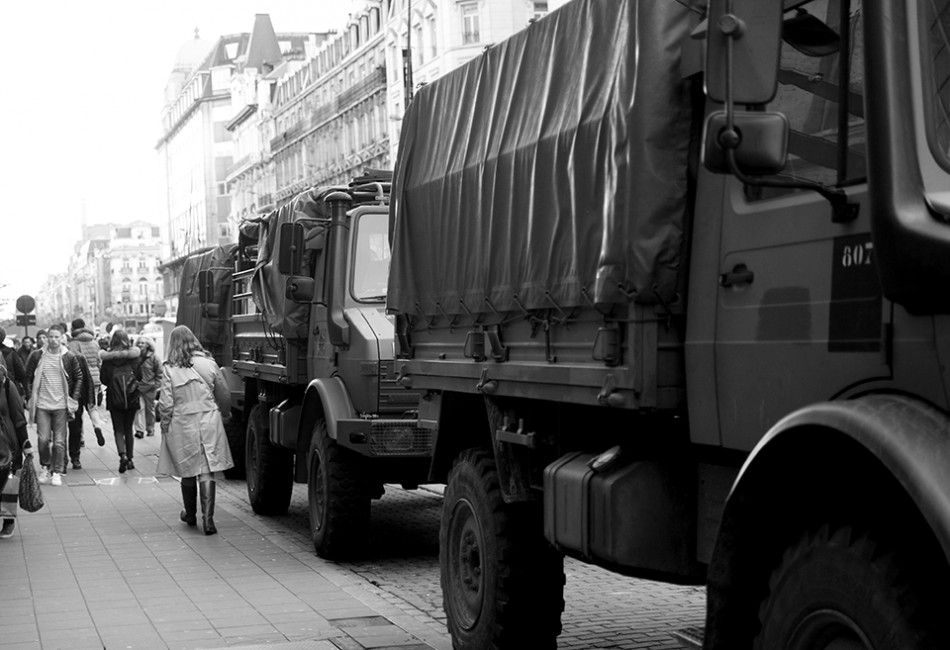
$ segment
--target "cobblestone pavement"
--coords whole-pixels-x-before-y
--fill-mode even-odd
[[[625,577],[569,558],[565,560],[566,581],[563,631],[558,641],[558,648],[593,650],[626,649],[663,650],[681,648],[671,633],[686,627],[701,626],[704,618],[705,588],[670,585]],[[444,624],[438,565],[438,531],[442,499],[438,493],[424,489],[410,491],[388,485],[386,495],[372,505],[372,540],[363,560],[340,564],[386,593],[428,613],[432,618]],[[295,485],[289,515],[273,518],[273,523],[291,535],[309,538],[306,485]],[[229,506],[243,509],[250,514],[244,481],[225,481],[219,484],[227,494]]]

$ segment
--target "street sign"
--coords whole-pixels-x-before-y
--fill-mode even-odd
[[[29,295],[21,295],[16,302],[16,308],[18,312],[24,313],[28,313],[33,311],[35,307],[35,302],[33,297]]]
[[[25,327],[31,325],[36,325],[36,314],[16,314],[16,325]]]

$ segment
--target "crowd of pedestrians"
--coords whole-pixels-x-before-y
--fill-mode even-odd
[[[103,432],[103,402],[111,422],[119,460],[118,473],[134,470],[134,440],[154,435],[158,420],[162,436],[157,473],[180,477],[183,506],[179,519],[190,526],[196,526],[199,492],[204,534],[214,534],[215,473],[233,466],[223,422],[230,412],[230,394],[220,369],[187,326],[174,327],[169,336],[165,363],[157,356],[154,341],[142,334],[134,341],[122,327],[113,327],[101,337],[80,318],[73,321],[69,330],[63,322],[38,331],[35,339],[25,336],[17,349],[2,344],[7,334],[0,327],[0,492],[8,503],[10,490],[3,492],[10,477],[16,477],[25,462],[33,463],[33,449],[28,436],[28,425],[35,425],[41,485],[64,486],[69,463],[74,470],[82,469],[83,417],[87,413],[99,446],[107,444]],[[11,537],[15,527],[15,510],[2,512],[0,539]]]

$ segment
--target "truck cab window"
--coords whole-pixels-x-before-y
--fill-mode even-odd
[[[388,213],[370,213],[361,214],[357,222],[357,233],[355,243],[352,292],[355,299],[362,301],[376,301],[385,299],[388,282],[390,251],[388,240]]]
[[[925,50],[922,57],[924,67],[925,107],[927,118],[928,137],[934,156],[943,167],[950,170],[950,0],[929,0],[919,4],[922,14],[923,46]]]
[[[781,112],[787,117],[790,125],[787,163],[784,170],[773,179],[802,179],[833,186],[852,185],[866,180],[866,132],[863,104],[864,70],[861,2],[851,0],[848,13],[850,17],[847,25],[849,74],[847,107],[839,104],[839,65],[843,54],[840,50],[830,54],[823,54],[804,47],[800,48],[783,41],[777,95],[766,110]],[[841,3],[849,0],[815,0],[799,8],[819,19],[840,35]],[[748,200],[759,200],[801,191],[782,188],[746,186],[745,190]],[[847,111],[847,156],[841,157],[838,150],[842,109]],[[785,18],[795,16],[790,12]]]

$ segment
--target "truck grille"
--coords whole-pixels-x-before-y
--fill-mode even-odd
[[[371,449],[374,456],[431,456],[433,445],[433,431],[418,427],[415,420],[374,420],[371,427],[370,438]]]

